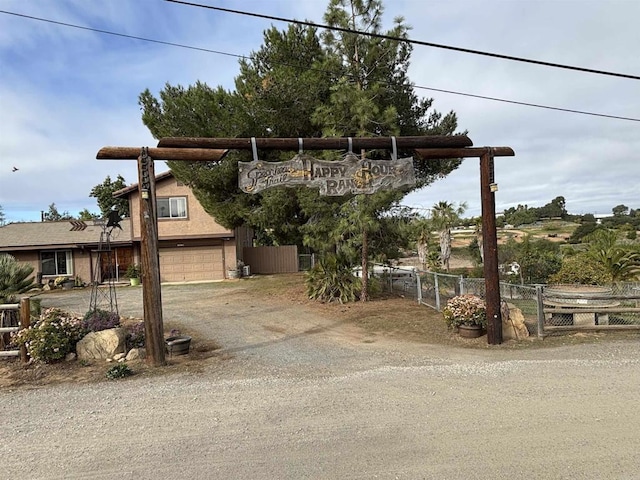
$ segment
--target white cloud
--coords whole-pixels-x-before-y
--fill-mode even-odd
[[[52,201],[60,208],[75,213],[84,208],[97,211],[95,200],[88,197],[89,190],[109,175],[123,174],[130,183],[138,180],[134,161],[95,161],[97,151],[105,145],[152,146],[156,143],[141,122],[137,96],[147,87],[156,95],[166,83],[188,85],[199,80],[231,89],[238,70],[238,58],[106,35],[8,15],[0,14],[0,204],[9,220],[36,220]],[[444,113],[454,109],[458,115],[460,129],[467,129],[476,146],[512,146],[517,156],[496,159],[497,210],[521,204],[539,207],[559,195],[566,197],[569,211],[605,213],[618,203],[640,208],[635,186],[637,173],[638,123],[565,113],[418,89],[419,95],[435,98],[434,108]],[[632,74],[640,73],[640,61],[635,50],[640,41],[640,32],[636,24],[640,14],[640,2],[613,0],[566,1],[454,0],[426,3],[422,0],[386,0],[385,26],[400,14],[414,27],[410,35],[418,40]],[[638,81],[548,68],[427,47],[415,46],[409,75],[416,85],[558,107],[634,117],[640,112],[640,85]],[[2,9],[69,23],[241,55],[260,49],[263,31],[272,25],[284,30],[283,23],[162,2],[57,0],[3,1]],[[480,214],[479,160],[468,158],[454,174],[404,199],[407,204],[428,207],[441,200],[468,203],[470,216]],[[328,1],[253,1],[221,3],[225,6],[321,23]]]

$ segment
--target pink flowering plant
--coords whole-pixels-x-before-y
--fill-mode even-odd
[[[57,308],[50,308],[43,311],[38,320],[25,329],[19,331],[13,335],[12,342],[19,346],[25,345],[32,359],[46,363],[51,363],[65,358],[68,353],[75,351],[76,344],[87,332],[82,325],[82,318]]]
[[[484,300],[476,295],[469,294],[465,294],[454,297],[447,302],[446,306],[443,310],[444,319],[449,327],[457,327],[461,325],[479,325],[486,329],[486,305]]]

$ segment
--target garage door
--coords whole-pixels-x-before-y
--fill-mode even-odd
[[[164,248],[160,249],[159,253],[161,282],[167,282],[199,281],[210,280],[220,280],[224,278],[224,274],[222,258],[222,247],[208,246],[210,247],[196,247]]]

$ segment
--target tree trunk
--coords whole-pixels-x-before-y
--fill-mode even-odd
[[[418,258],[422,269],[425,270],[427,269],[428,247],[427,243],[422,239],[420,239],[417,244]]]
[[[450,229],[446,228],[440,232],[439,239],[441,254],[441,258],[442,266],[448,273],[449,269],[449,261],[451,254],[451,234]]]
[[[362,234],[362,287],[360,301],[365,302],[369,300],[368,289],[369,278],[368,275],[368,235],[366,229],[363,229]]]

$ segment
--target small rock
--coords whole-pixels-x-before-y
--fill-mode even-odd
[[[70,362],[75,361],[77,357],[76,353],[72,352],[69,352],[65,357],[65,362]]]
[[[134,348],[127,353],[126,358],[127,361],[136,360],[140,358],[141,358],[141,350],[143,350],[144,349]]]
[[[113,358],[114,361],[120,361],[120,360],[125,358],[126,356],[126,354],[124,353],[119,353],[113,356]]]

